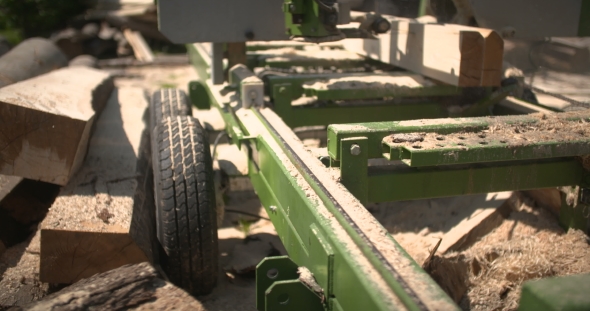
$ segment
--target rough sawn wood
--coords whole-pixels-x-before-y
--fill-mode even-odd
[[[41,224],[40,281],[50,283],[72,284],[84,278],[129,264],[155,261],[155,221],[153,191],[153,179],[151,172],[149,134],[147,127],[147,120],[143,118],[148,106],[144,90],[136,87],[120,87],[113,91],[106,107],[95,125],[96,129],[89,143],[89,150],[83,165],[78,172],[61,191]]]
[[[57,70],[47,74],[4,87],[0,91],[0,174],[12,175],[61,185],[65,185],[81,165],[85,155],[93,123],[105,105],[114,86],[112,78],[108,73],[90,68],[74,67]]]
[[[347,50],[403,68],[448,84],[464,87],[489,86],[499,86],[502,76],[503,40],[494,30],[457,25],[429,23],[403,18],[387,17],[391,24],[391,30],[387,33],[378,35],[378,39],[349,39],[343,40],[343,45]]]

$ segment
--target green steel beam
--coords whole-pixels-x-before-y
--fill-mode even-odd
[[[446,117],[449,113],[444,106],[433,102],[407,102],[397,103],[393,101],[384,101],[383,104],[373,105],[357,105],[343,106],[335,105],[323,107],[292,106],[292,86],[289,84],[278,84],[274,86],[274,109],[279,116],[292,128],[301,126],[322,125],[326,126],[331,124],[359,122],[374,122],[388,120],[406,120],[418,118],[429,118]]]
[[[449,85],[433,85],[414,87],[395,86],[389,87],[373,87],[369,86],[365,87],[345,88],[331,88],[329,85],[324,88],[316,88],[312,86],[303,85],[303,94],[308,97],[314,96],[319,100],[358,100],[380,98],[417,97],[442,96],[456,96],[461,94],[461,88]],[[392,78],[401,75],[398,74],[394,75],[390,75]],[[363,78],[363,75],[358,76]]]
[[[519,116],[483,117],[471,118],[424,119],[420,120],[385,122],[380,122],[349,124],[337,124],[328,126],[328,152],[332,159],[336,161],[340,161],[340,148],[341,140],[345,138],[362,136],[369,138],[369,158],[379,158],[383,157],[383,149],[382,142],[385,137],[393,134],[412,133],[436,133],[443,135],[454,133],[467,133],[480,132],[484,130],[488,130],[496,124],[503,124],[510,126],[515,124],[522,125],[533,124],[539,122],[539,117],[530,115],[521,115]],[[581,120],[590,121],[590,110],[586,111],[580,111],[559,113],[557,118],[562,118],[564,122],[568,120]],[[385,150],[386,153],[391,150]]]
[[[468,167],[462,166],[449,166],[422,168],[413,168],[394,166],[386,168],[380,168],[369,167],[368,180],[368,201],[374,203],[392,201],[420,199],[515,190],[525,190],[563,186],[572,186],[582,184],[588,175],[579,161],[575,159],[559,159],[533,162],[515,162],[473,165]]]
[[[350,252],[351,243],[359,247],[372,265],[366,268],[376,269],[386,282],[390,292],[397,296],[408,310],[419,310],[420,308],[399,282],[376,256],[370,245],[362,239],[349,222],[334,205],[326,193],[322,192],[321,187],[294,162],[294,154],[281,142],[281,138],[269,130],[255,110],[251,110],[252,113],[240,112],[238,118],[245,131],[253,137],[242,143],[250,149],[249,166],[249,175],[257,193],[269,215],[291,258],[297,265],[309,268],[329,299],[326,308],[330,310],[390,310],[399,308],[389,302],[383,292],[375,287],[374,280],[361,270],[360,258]],[[428,278],[416,264],[413,268],[415,275],[411,278],[428,279],[428,295],[438,297],[438,303],[444,304],[446,309],[453,309],[457,308],[432,280]],[[326,208],[332,216],[327,217],[325,213]],[[293,166],[297,167],[298,173],[293,172]],[[343,237],[342,233],[342,226],[347,235]],[[251,118],[254,114],[258,115],[257,119]]]
[[[504,161],[540,159],[579,156],[590,154],[590,137],[582,137],[576,140],[568,141],[554,140],[534,142],[519,140],[509,137],[490,139],[481,133],[482,139],[477,133],[466,133],[457,137],[436,136],[438,140],[433,136],[426,136],[431,139],[410,143],[396,143],[391,140],[396,136],[388,136],[383,140],[384,154],[390,160],[401,160],[409,166],[418,167],[459,164]]]
[[[489,124],[484,118],[479,119],[457,118],[449,119],[416,120],[408,119],[413,121],[372,122],[366,123],[338,124],[333,124],[328,127],[328,151],[331,158],[337,161],[341,159],[340,152],[341,139],[361,136],[369,138],[369,158],[379,158],[383,157],[382,141],[385,137],[395,133],[434,132],[445,134],[466,131],[478,131],[487,128]]]

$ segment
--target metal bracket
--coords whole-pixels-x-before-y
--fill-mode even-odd
[[[301,282],[297,271],[298,267],[288,256],[279,256],[277,257],[268,257],[259,263],[256,269],[256,302],[257,310],[262,311],[273,311],[277,310],[294,311],[304,310],[315,311],[321,311],[325,310],[321,297]]]
[[[190,81],[188,86],[189,92],[189,96],[191,103],[199,109],[208,110],[211,106],[211,101],[209,95],[205,86],[202,82],[198,81]]]
[[[368,202],[368,143],[369,141],[367,137],[354,137],[350,138],[346,138],[341,140],[341,148],[342,160],[340,161],[341,179],[342,184],[362,203],[364,204]]]

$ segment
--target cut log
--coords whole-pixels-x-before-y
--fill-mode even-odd
[[[0,88],[38,75],[46,73],[58,68],[64,67],[68,65],[68,60],[64,54],[50,40],[39,38],[32,38],[22,42],[0,58]]]
[[[113,79],[108,73],[88,68],[75,67],[62,69],[5,87],[0,90],[0,150],[0,174],[14,175],[61,185],[65,185],[71,176],[80,166],[85,155],[92,126],[98,113],[102,110],[113,88]]]
[[[60,291],[50,295],[41,300],[24,306],[11,309],[16,310],[123,310],[131,309],[138,310],[204,310],[203,305],[187,293],[168,282],[164,281],[162,277],[154,268],[147,263],[141,263],[134,265],[127,265],[120,268],[96,275],[65,288]]]
[[[142,88],[126,87],[114,91],[104,111],[96,123],[96,129],[89,144],[88,154],[80,170],[61,191],[41,225],[41,249],[40,278],[42,282],[71,284],[83,278],[128,264],[155,260],[155,221],[153,191],[153,178],[151,174],[149,135],[143,115],[147,112],[148,103]]]
[[[127,40],[132,47],[134,52],[135,57],[139,60],[143,62],[154,62],[154,56],[150,48],[143,37],[140,32],[129,30],[131,29],[124,29],[124,35]]]
[[[378,39],[349,39],[343,40],[343,44],[346,49],[426,76],[448,84],[465,87],[484,86],[499,86],[502,74],[503,41],[499,34],[492,30],[456,25],[435,24],[423,23],[409,19],[387,17],[391,23],[391,31],[387,33],[378,35]]]

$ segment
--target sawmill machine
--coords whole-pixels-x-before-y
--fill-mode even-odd
[[[152,150],[155,188],[157,233],[162,249],[161,264],[171,281],[195,295],[210,293],[218,279],[217,217],[216,198],[210,141],[203,126],[208,120],[191,117],[201,111],[214,111],[226,125],[214,145],[224,136],[247,158],[247,174],[289,256],[267,257],[256,267],[257,310],[453,310],[458,307],[367,210],[366,204],[514,190],[560,187],[569,191],[559,213],[562,226],[587,229],[590,179],[590,141],[587,124],[590,114],[583,102],[567,113],[538,104],[519,76],[502,76],[502,37],[531,38],[585,36],[590,35],[590,1],[476,0],[469,1],[331,0],[159,0],[158,4],[160,29],[172,42],[187,44],[190,58],[201,79],[190,83],[188,94],[175,88],[155,91],[151,104]],[[532,310],[539,301],[551,306],[553,295],[524,286],[521,310]],[[310,129],[320,132],[321,147],[311,152],[296,135]],[[587,297],[579,301],[589,306]]]

